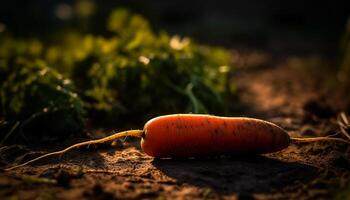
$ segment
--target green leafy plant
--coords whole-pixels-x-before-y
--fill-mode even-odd
[[[44,62],[39,60],[35,61],[31,61],[19,58],[11,64],[6,72],[7,77],[2,83],[0,87],[1,114],[10,125],[14,122],[19,123],[18,129],[13,136],[29,140],[32,142],[37,142],[45,140],[49,140],[67,137],[69,134],[81,131],[83,124],[83,106],[81,101],[73,90],[70,80],[65,78],[53,69],[46,66]],[[7,139],[8,135],[2,135],[6,132],[1,132],[1,138]]]
[[[223,49],[209,47],[197,44],[188,38],[182,38],[178,36],[170,36],[163,32],[156,34],[151,30],[147,21],[138,15],[134,15],[125,10],[117,10],[112,13],[107,28],[115,33],[114,37],[107,39],[85,37],[83,44],[92,43],[94,50],[87,54],[86,58],[77,63],[72,76],[79,88],[83,88],[85,97],[91,101],[87,103],[93,111],[101,111],[119,118],[126,116],[143,116],[154,115],[158,113],[190,112],[197,113],[224,113],[228,107],[224,98],[234,90],[228,85],[229,63],[229,53]]]
[[[98,36],[90,34],[82,34],[77,31],[63,31],[53,35],[51,40],[25,39],[15,39],[11,37],[0,37],[0,62],[1,102],[2,110],[0,114],[6,122],[10,122],[12,128],[19,121],[17,131],[23,138],[27,136],[50,137],[66,136],[82,129],[82,114],[87,110],[87,117],[97,123],[101,122],[120,127],[127,123],[141,123],[155,115],[171,113],[198,113],[229,114],[231,105],[230,97],[234,92],[234,88],[229,82],[229,75],[232,70],[229,53],[224,49],[206,46],[199,44],[187,37],[171,36],[165,32],[156,33],[152,29],[148,21],[138,14],[134,14],[125,9],[118,9],[111,13],[106,28],[110,33],[110,37]],[[8,134],[12,130],[6,125]],[[76,87],[77,94],[74,89],[72,85]]]

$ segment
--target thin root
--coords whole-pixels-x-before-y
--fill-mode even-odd
[[[293,137],[291,138],[292,142],[309,142],[326,141],[330,141],[343,142],[349,144],[350,144],[350,135],[347,131],[346,129],[350,126],[349,121],[345,113],[343,112],[338,115],[338,119],[337,122],[341,130],[336,133],[335,134],[324,137],[320,137],[304,138]],[[348,140],[340,138],[338,138],[334,137],[340,134],[340,133],[344,135]]]
[[[92,144],[97,144],[102,143],[113,140],[123,137],[128,136],[138,137],[142,137],[143,133],[143,130],[129,130],[131,131],[126,131],[113,134],[104,138],[93,140],[83,142],[75,144],[60,151],[53,152],[49,153],[28,161],[22,164],[18,165],[5,169],[7,171],[11,170],[28,165],[29,164],[47,157],[57,155],[61,155],[61,156],[68,151],[74,148]]]
[[[326,137],[319,137],[307,138],[303,138],[293,137],[291,138],[292,142],[310,142],[327,141],[332,141],[343,142],[349,144],[350,144],[350,141],[348,141],[344,139],[340,138]]]

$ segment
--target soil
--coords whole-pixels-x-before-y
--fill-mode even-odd
[[[19,169],[7,172],[0,172],[0,199],[341,199],[350,198],[350,158],[350,147],[345,144],[330,142],[322,142],[302,144],[292,144],[286,149],[276,153],[253,156],[219,156],[214,158],[188,159],[155,159],[143,153],[137,140],[129,139],[86,149],[73,150],[59,158],[55,157],[42,160]],[[246,116],[262,118],[273,122],[285,128],[291,136],[323,136],[335,133],[339,130],[336,118],[342,107],[342,102],[334,103],[334,99],[326,98],[335,93],[335,89],[326,85],[331,69],[319,65],[329,65],[320,58],[312,56],[308,57],[286,56],[277,58],[267,53],[256,52],[232,51],[233,61],[237,68],[231,79],[237,86],[237,90],[240,97],[240,113]],[[50,151],[57,150],[59,146],[67,146],[78,141],[73,139],[66,144],[60,144],[55,147],[38,147],[34,149],[17,145],[1,147],[0,152],[0,166],[4,167],[24,161]]]

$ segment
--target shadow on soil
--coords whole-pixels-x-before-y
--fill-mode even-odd
[[[313,179],[317,176],[317,168],[305,164],[284,162],[262,156],[248,157],[250,158],[237,158],[229,157],[221,159],[190,159],[181,162],[175,159],[158,159],[153,161],[152,164],[158,169],[168,176],[176,179],[179,184],[187,184],[202,187],[209,187],[222,194],[243,193],[269,193],[275,190],[278,190],[287,186],[291,186],[297,182],[307,182]]]

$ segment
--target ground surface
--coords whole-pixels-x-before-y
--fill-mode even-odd
[[[203,159],[168,159],[158,160],[145,155],[140,149],[138,141],[129,140],[117,142],[113,145],[100,145],[96,148],[74,150],[64,155],[60,158],[51,158],[40,161],[32,165],[8,172],[0,172],[0,199],[188,199],[329,199],[333,198],[344,199],[350,180],[350,150],[349,146],[343,144],[328,142],[305,144],[294,144],[280,152],[266,155],[246,157],[223,157]],[[338,108],[330,106],[322,98],[328,91],[320,81],[326,73],[314,67],[323,62],[313,58],[287,57],[277,60],[270,55],[257,52],[244,53],[233,51],[233,58],[238,68],[233,77],[241,96],[242,114],[270,120],[283,127],[293,136],[322,136],[334,133],[339,130],[335,118]],[[21,162],[37,156],[44,152],[55,150],[51,148],[40,148],[34,151],[22,146],[8,146],[1,148],[1,159],[0,163],[2,167],[14,162]]]

